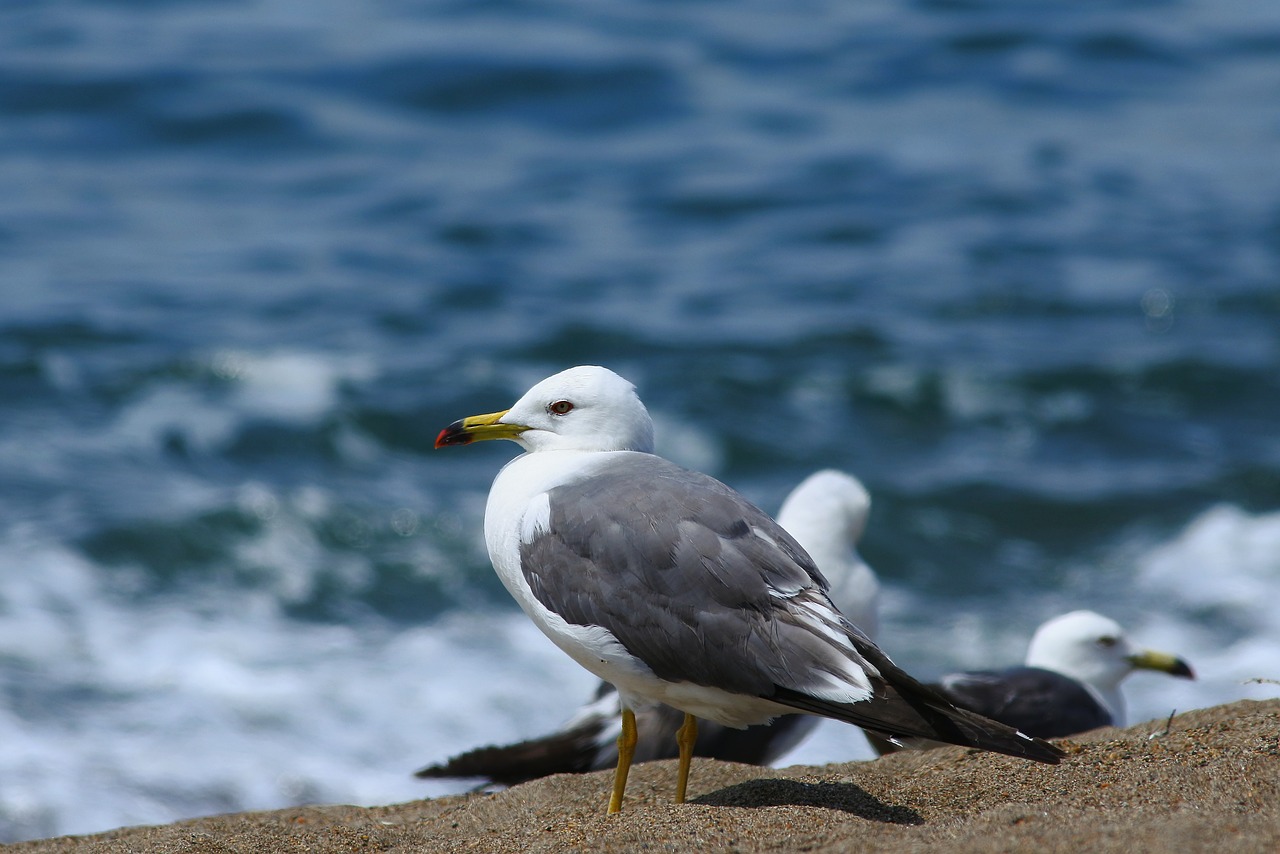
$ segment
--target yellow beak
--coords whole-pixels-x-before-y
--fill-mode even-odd
[[[1149,650],[1144,650],[1129,657],[1128,661],[1136,668],[1153,670],[1184,678],[1195,679],[1194,674],[1189,664],[1180,658],[1171,654]]]
[[[514,439],[529,428],[522,425],[501,423],[499,419],[506,415],[508,410],[504,411],[467,417],[454,422],[443,429],[436,439],[434,447],[439,448],[450,445],[463,445],[478,441],[496,439]]]

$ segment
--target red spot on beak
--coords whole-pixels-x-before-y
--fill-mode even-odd
[[[474,436],[465,430],[462,419],[449,425],[440,432],[434,444],[435,449],[447,446],[469,444],[474,440]]]

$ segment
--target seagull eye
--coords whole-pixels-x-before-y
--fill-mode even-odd
[[[555,415],[565,415],[574,409],[574,405],[571,401],[565,400],[559,400],[552,403],[548,406],[548,411]]]
[[[1118,642],[1118,638],[1111,636],[1103,636],[1098,638],[1096,642],[1100,647],[1107,648],[1114,647]]]

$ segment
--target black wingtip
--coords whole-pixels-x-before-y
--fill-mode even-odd
[[[1058,765],[1067,755],[1063,750],[1046,740],[1025,735],[1019,731],[1017,735],[1026,740],[1028,747],[1025,757],[1029,759],[1047,764]]]

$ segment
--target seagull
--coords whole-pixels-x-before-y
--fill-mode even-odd
[[[989,670],[963,672],[945,675],[935,687],[953,703],[1041,738],[1061,738],[1100,727],[1125,725],[1125,707],[1119,684],[1137,669],[1151,670],[1193,680],[1195,674],[1187,662],[1172,654],[1136,647],[1116,621],[1088,610],[1078,610],[1049,619],[1036,630],[1028,649],[1025,665],[997,671]],[[880,753],[891,752],[897,747],[873,739],[873,744]]]
[[[830,584],[829,596],[846,618],[873,640],[878,634],[880,586],[876,574],[856,550],[865,530],[871,507],[871,496],[859,479],[850,474],[834,469],[824,469],[809,475],[787,495],[779,510],[777,521],[802,547]]]
[[[1173,654],[1135,647],[1117,621],[1088,610],[1078,610],[1051,619],[1038,627],[1029,645],[1025,666],[999,671],[975,671],[948,675],[941,680],[939,689],[956,703],[1042,738],[1064,737],[1102,726],[1125,726],[1125,705],[1119,684],[1137,669],[1152,670],[1192,680],[1195,674],[1187,662]]]
[[[828,468],[808,476],[787,495],[776,520],[803,547],[832,586],[829,595],[842,614],[873,639],[878,627],[879,582],[855,548],[864,531],[871,506],[870,494],[855,476]],[[414,772],[416,777],[433,779],[473,777],[508,786],[556,773],[583,773],[615,767],[618,761],[617,736],[621,733],[623,709],[614,686],[602,681],[590,701],[582,706],[564,726],[550,734],[508,745],[480,747]],[[770,765],[811,734],[821,718],[805,714],[787,714],[768,724],[736,729],[709,722],[700,723],[693,755],[746,764]],[[678,757],[676,735],[683,722],[683,713],[664,704],[649,703],[635,709],[638,738],[633,763]]]
[[[503,466],[490,490],[483,522],[488,553],[501,582],[536,626],[577,663],[616,688],[624,710],[608,813],[619,813],[637,740],[635,710],[655,701],[682,711],[675,801],[684,803],[699,717],[734,729],[764,723],[784,714],[799,712],[845,721],[900,741],[923,738],[970,746],[1055,765],[1064,754],[1053,745],[960,708],[900,669],[861,631],[840,614],[828,595],[829,585],[802,547],[774,520],[724,484],[707,475],[687,470],[654,454],[653,423],[631,383],[603,366],[569,368],[536,384],[508,410],[460,419],[440,431],[436,448],[494,439],[513,440],[526,451]]]

